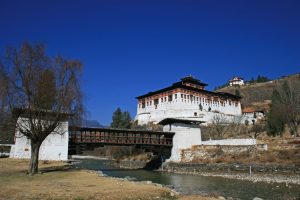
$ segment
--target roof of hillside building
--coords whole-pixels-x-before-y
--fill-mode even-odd
[[[150,92],[146,94],[136,97],[136,99],[140,99],[148,97],[165,92],[167,92],[174,89],[180,88],[188,90],[195,92],[204,93],[217,96],[222,97],[232,98],[238,100],[242,98],[239,96],[228,93],[222,92],[213,92],[206,90],[190,86],[185,84],[186,83],[190,83],[195,84],[201,86],[207,86],[207,84],[205,83],[200,82],[199,80],[192,77],[185,77],[181,79],[181,81],[174,83],[170,86],[156,91]]]
[[[242,108],[242,113],[249,113],[260,112],[264,113],[265,112],[261,109],[256,109],[253,107],[247,107],[243,109]]]
[[[236,76],[234,77],[230,80],[229,81],[243,80],[244,80],[242,77]]]

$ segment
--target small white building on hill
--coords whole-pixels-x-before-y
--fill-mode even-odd
[[[241,86],[245,85],[244,79],[240,77],[236,76],[234,77],[230,80],[229,81],[229,86]]]

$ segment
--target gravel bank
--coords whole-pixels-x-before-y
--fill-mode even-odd
[[[245,180],[255,182],[279,183],[292,184],[300,185],[300,175],[298,174],[270,174],[256,173],[252,173],[251,175],[248,173],[239,173],[235,172],[235,173],[215,172],[189,172],[171,171],[167,171],[169,172],[181,174],[191,174],[204,176],[219,177],[227,178],[232,179]]]

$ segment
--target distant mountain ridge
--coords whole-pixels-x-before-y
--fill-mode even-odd
[[[96,128],[102,128],[106,127],[102,125],[96,120],[90,120],[84,119],[83,121],[82,119],[81,127],[85,127]]]

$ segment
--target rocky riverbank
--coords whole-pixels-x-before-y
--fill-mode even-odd
[[[176,173],[183,174],[195,174],[205,176],[211,176],[228,178],[233,179],[246,180],[254,182],[281,183],[286,183],[286,185],[291,184],[295,184],[300,185],[300,167],[297,165],[257,165],[233,164],[204,164],[182,163],[173,163],[165,163],[164,164],[161,170],[163,171]]]

